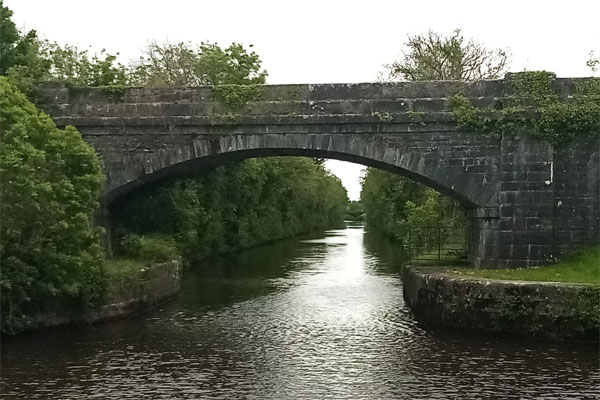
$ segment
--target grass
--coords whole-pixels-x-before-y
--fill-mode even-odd
[[[438,258],[437,248],[429,252],[424,251],[420,252],[411,257],[409,261],[411,265],[438,266],[449,265],[462,266],[468,264],[468,256],[461,251],[457,253],[457,249],[448,249],[442,248],[440,252],[439,259]]]
[[[150,263],[148,260],[130,259],[107,259],[105,262],[105,268],[108,276],[109,282],[122,282],[124,281],[129,282],[134,281],[139,279],[147,269]]]
[[[581,252],[566,260],[557,264],[541,267],[516,269],[504,270],[506,269],[488,270],[484,270],[460,268],[448,270],[448,271],[459,275],[480,278],[508,280],[533,281],[543,281],[596,284],[600,284],[600,247],[589,249]]]

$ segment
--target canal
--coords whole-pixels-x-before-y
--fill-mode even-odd
[[[0,391],[2,399],[82,399],[101,398],[124,399],[240,399],[423,399],[434,398],[575,399],[598,398],[600,383],[599,353],[597,345],[540,342],[425,330],[413,320],[402,299],[401,266],[404,258],[400,249],[381,237],[365,231],[361,225],[348,225],[345,229],[333,230],[269,244],[228,256],[210,260],[185,271],[181,292],[176,300],[138,318],[76,330],[62,330],[32,334],[2,342]]]

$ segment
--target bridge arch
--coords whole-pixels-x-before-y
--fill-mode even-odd
[[[479,173],[469,173],[472,166],[463,164],[451,165],[437,152],[403,152],[399,147],[392,147],[383,137],[373,141],[369,138],[350,135],[314,135],[295,135],[283,138],[276,135],[236,135],[210,139],[196,138],[188,142],[150,153],[141,152],[136,163],[132,163],[130,154],[128,169],[114,171],[107,168],[108,180],[104,203],[109,205],[123,196],[158,181],[181,176],[191,175],[200,168],[215,166],[232,161],[239,161],[250,158],[277,156],[301,156],[341,160],[376,168],[401,175],[423,184],[459,201],[466,209],[474,209],[494,206],[496,201],[495,193],[496,173],[492,167],[489,172],[478,168]],[[319,144],[326,144],[322,148]]]

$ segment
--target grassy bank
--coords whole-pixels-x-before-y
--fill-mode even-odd
[[[600,284],[600,247],[583,251],[560,263],[549,266],[530,268],[503,270],[482,270],[461,268],[451,269],[450,272],[460,275],[483,278],[507,280],[536,281],[566,282],[575,283],[579,283]]]
[[[132,281],[137,280],[147,269],[150,263],[148,260],[136,259],[128,259],[121,258],[117,259],[109,259],[105,260],[105,268],[109,282]]]

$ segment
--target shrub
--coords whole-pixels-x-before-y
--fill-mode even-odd
[[[119,243],[118,251],[121,255],[139,260],[144,260],[150,262],[162,262],[171,260],[179,257],[175,240],[162,236],[155,235],[151,236],[143,236],[135,234],[124,234]]]
[[[86,308],[98,304],[104,295],[106,284],[100,241],[101,231],[92,227],[91,218],[98,206],[98,199],[104,180],[99,161],[93,149],[83,141],[79,133],[73,126],[60,131],[49,116],[39,111],[4,77],[0,77],[0,183],[1,190],[0,213],[1,218],[0,233],[0,296],[2,331],[14,333],[26,325],[29,317],[45,310],[60,307]]]

